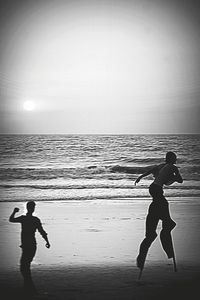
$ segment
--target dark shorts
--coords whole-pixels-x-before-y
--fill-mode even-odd
[[[35,255],[36,251],[36,244],[32,244],[34,245],[23,245],[21,246],[22,250],[21,263],[31,263]]]
[[[164,192],[162,187],[153,183],[149,186],[149,192],[153,199],[153,201],[158,202],[158,201],[161,202],[166,201],[167,203],[167,201],[164,196]]]
[[[152,203],[150,204],[146,222],[146,233],[148,234],[155,233],[156,228],[159,220],[162,220],[163,224],[162,225],[163,229],[170,229],[170,230],[176,226],[175,222],[171,219],[169,211],[169,205],[166,199],[163,194],[163,188],[159,186],[153,183],[152,183],[149,188],[149,192],[153,199]]]

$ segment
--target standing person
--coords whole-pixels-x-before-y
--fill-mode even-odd
[[[24,279],[24,287],[26,292],[30,294],[37,294],[31,275],[31,263],[35,255],[36,251],[36,241],[35,234],[36,230],[38,230],[46,242],[46,247],[50,249],[50,244],[48,240],[47,234],[44,230],[41,223],[40,219],[32,215],[35,209],[36,205],[34,201],[30,201],[26,203],[27,213],[28,214],[15,217],[15,213],[19,212],[19,208],[14,208],[13,212],[10,217],[8,221],[15,223],[21,223],[22,228],[21,233],[21,243],[22,253],[20,261],[20,270],[22,275]]]
[[[153,167],[148,171],[137,178],[135,182],[135,186],[143,177],[153,174],[155,178],[153,182],[149,187],[149,192],[152,197],[152,203],[150,204],[148,214],[146,220],[146,235],[140,246],[139,253],[137,260],[137,267],[142,271],[145,261],[148,250],[154,240],[157,236],[156,230],[159,220],[162,220],[162,229],[160,235],[161,242],[164,250],[169,258],[174,258],[174,254],[171,235],[171,231],[177,224],[171,219],[169,211],[169,206],[167,201],[165,197],[164,198],[163,186],[172,184],[174,182],[182,183],[183,181],[178,169],[175,165],[177,158],[175,152],[167,152],[166,154],[165,163]]]

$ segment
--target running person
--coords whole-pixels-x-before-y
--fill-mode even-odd
[[[161,242],[164,250],[169,258],[173,258],[174,254],[171,237],[171,231],[177,224],[171,219],[169,211],[169,206],[167,201],[164,195],[163,188],[164,184],[169,185],[175,182],[182,183],[183,181],[178,169],[175,165],[177,158],[175,152],[167,152],[166,156],[165,163],[159,165],[151,168],[150,170],[143,174],[138,177],[135,182],[135,186],[143,177],[153,174],[155,178],[153,182],[149,187],[149,192],[152,197],[152,203],[150,204],[148,214],[146,220],[146,233],[145,237],[140,246],[139,253],[137,260],[137,268],[143,269],[147,253],[150,246],[157,236],[156,230],[159,220],[162,220],[162,229],[160,235]]]

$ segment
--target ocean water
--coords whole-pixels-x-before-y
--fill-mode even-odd
[[[0,201],[25,201],[29,200],[42,201],[64,200],[69,201],[81,201],[101,199],[139,199],[150,197],[148,193],[148,186],[151,182],[153,178],[150,176],[142,179],[136,187],[134,184],[135,179],[142,173],[146,171],[149,166],[163,163],[166,151],[174,151],[178,156],[177,164],[184,180],[183,184],[176,183],[171,186],[165,188],[165,195],[170,199],[180,197],[200,197],[200,135],[0,135]],[[132,167],[133,173],[117,172],[117,166],[128,167]]]

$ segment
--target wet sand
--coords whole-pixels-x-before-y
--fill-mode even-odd
[[[153,244],[149,252],[141,280],[138,281],[138,271],[135,261],[140,243],[144,237],[145,219],[150,201],[149,199],[123,200],[109,200],[69,202],[64,201],[58,202],[37,202],[35,214],[40,218],[49,237],[51,248],[47,249],[41,235],[36,234],[38,245],[37,253],[32,264],[32,275],[41,299],[102,299],[121,299],[125,300],[132,299],[138,300],[149,299],[180,299],[187,299],[194,296],[198,288],[198,281],[200,277],[200,260],[199,255],[200,241],[199,237],[200,221],[200,199],[196,198],[190,199],[175,199],[169,201],[171,214],[178,226],[172,231],[177,261],[178,272],[174,272],[172,260],[168,260],[161,247],[159,236]],[[0,273],[1,289],[5,299],[28,299],[23,293],[22,287],[23,283],[19,269],[19,261],[21,252],[20,246],[20,225],[7,222],[14,207],[20,207],[19,215],[24,213],[24,203],[20,202],[16,203],[10,202],[8,203],[0,203],[1,219],[0,234],[1,238],[0,259],[1,269]],[[159,222],[158,235],[162,225]]]

